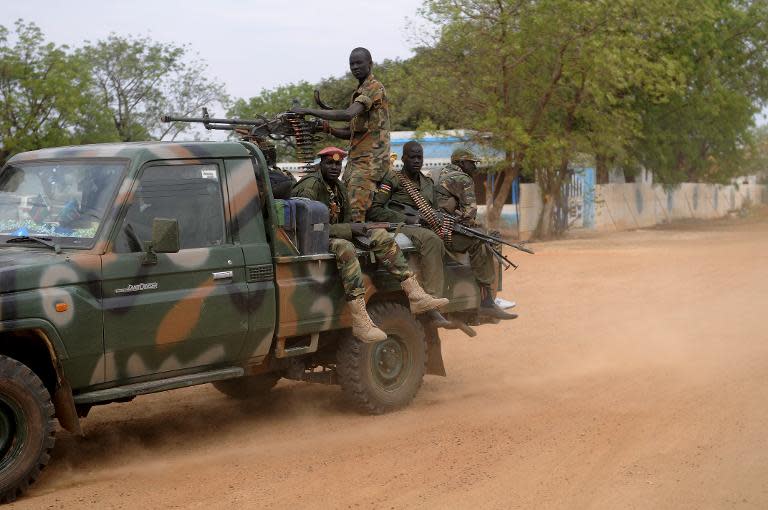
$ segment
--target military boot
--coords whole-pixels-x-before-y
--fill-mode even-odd
[[[447,304],[449,300],[445,298],[436,298],[425,292],[414,276],[412,276],[401,282],[401,287],[409,299],[410,309],[413,314],[419,314],[427,311],[436,309]]]
[[[507,319],[516,319],[519,315],[505,312],[495,304],[492,291],[489,285],[480,285],[481,297],[481,301],[477,311],[479,317],[495,318],[504,320]]]
[[[387,339],[387,334],[381,330],[374,324],[367,311],[364,296],[359,296],[352,300],[347,302],[351,312],[352,320],[352,333],[356,338],[365,343],[373,343]]]

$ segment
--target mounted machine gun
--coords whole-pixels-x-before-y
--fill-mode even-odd
[[[277,141],[293,138],[295,142],[290,144],[295,146],[297,159],[307,164],[315,159],[315,145],[321,138],[314,134],[322,130],[322,120],[306,120],[304,116],[289,112],[280,113],[270,119],[259,114],[256,119],[220,118],[211,118],[206,108],[203,108],[203,117],[188,117],[165,115],[161,117],[161,121],[166,123],[175,122],[201,123],[208,130],[221,130],[232,131],[240,135],[241,139],[258,143],[268,138]]]

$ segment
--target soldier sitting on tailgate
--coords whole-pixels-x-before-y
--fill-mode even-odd
[[[399,230],[410,239],[421,256],[421,279],[427,293],[438,297],[443,295],[444,285],[444,260],[445,250],[443,242],[435,232],[419,225],[419,217],[405,214],[402,206],[416,207],[405,190],[401,188],[394,170],[390,168],[379,184],[370,209],[367,214],[368,221],[382,221],[407,224]],[[403,149],[403,157],[404,167],[402,171],[422,193],[430,204],[434,204],[434,188],[431,179],[421,174],[420,170],[423,162],[423,150],[417,142],[407,142]]]
[[[475,228],[479,226],[477,219],[477,204],[473,177],[480,159],[467,149],[455,149],[451,156],[451,163],[442,169],[437,180],[436,195],[438,209],[455,217],[458,223]],[[451,251],[469,254],[471,266],[476,280],[480,286],[482,301],[479,311],[483,315],[501,319],[514,319],[518,315],[505,312],[494,303],[491,286],[495,277],[495,266],[493,256],[484,243],[477,239],[456,234],[452,236]]]
[[[390,170],[381,182],[367,217],[373,221],[382,221],[405,222],[417,225],[422,221],[416,202],[404,187],[400,185],[400,179],[394,170]],[[468,252],[473,273],[481,291],[482,299],[477,311],[479,316],[503,319],[515,319],[516,315],[506,313],[495,305],[490,287],[495,274],[493,257],[481,241],[454,234],[453,243],[449,248],[454,251],[464,250]],[[423,163],[423,148],[417,141],[409,141],[403,146],[403,167],[400,177],[406,179],[431,209],[437,209],[437,197],[432,179],[420,173]],[[428,228],[413,226],[409,232],[402,231],[415,242],[419,238],[432,243],[435,238],[442,248],[444,242],[437,234]],[[442,265],[439,272],[442,276]]]
[[[322,202],[328,205],[330,222],[330,250],[336,257],[337,264],[352,315],[352,333],[363,342],[373,342],[385,339],[387,335],[375,326],[367,312],[365,304],[365,289],[360,266],[352,239],[357,236],[366,236],[371,240],[370,248],[378,263],[401,282],[402,287],[409,300],[412,313],[417,314],[429,312],[439,320],[446,321],[437,311],[438,307],[448,303],[448,299],[432,297],[422,289],[393,238],[383,228],[368,229],[364,223],[351,223],[348,195],[345,186],[338,178],[341,172],[342,160],[347,153],[337,147],[327,147],[319,152],[320,161],[315,170],[304,177],[293,187],[292,195]]]

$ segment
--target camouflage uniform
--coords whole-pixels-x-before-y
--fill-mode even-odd
[[[479,226],[476,220],[477,206],[473,179],[455,164],[449,164],[440,171],[437,186],[437,201],[439,210],[455,216],[459,223],[472,227]],[[492,285],[495,280],[495,266],[493,256],[484,242],[455,233],[452,237],[451,251],[469,254],[470,262],[476,280],[482,285]]]
[[[453,215],[463,224],[469,226],[476,226],[477,204],[475,193],[475,187],[473,179],[460,168],[454,164],[449,164],[441,170],[437,179],[437,201],[439,209]]]
[[[444,285],[443,258],[445,251],[444,245],[439,236],[430,229],[414,225],[404,225],[399,231],[410,238],[422,258],[421,268],[422,272],[420,279],[426,292],[434,296],[442,296]],[[368,221],[379,221],[403,223],[407,217],[397,207],[398,203],[416,207],[407,192],[400,185],[394,170],[390,169],[383,177],[374,196],[372,204],[367,216]],[[428,202],[435,207],[435,195],[433,182],[419,172],[419,183],[414,183]]]
[[[293,187],[292,196],[312,199],[329,205],[330,218],[330,251],[335,254],[337,265],[347,297],[350,299],[366,294],[361,269],[352,240],[351,219],[348,194],[343,183],[339,181],[333,186],[326,182],[319,169],[315,167],[313,172],[305,176]],[[377,261],[381,265],[400,282],[405,280],[413,275],[402,253],[393,238],[383,229],[372,229],[368,233],[371,243],[370,249]]]
[[[347,164],[343,177],[344,182],[348,189],[350,200],[351,218],[352,222],[364,222],[366,213],[370,206],[378,183],[390,167],[390,122],[388,108],[388,100],[383,86],[371,73],[355,91],[350,104],[357,102],[364,106],[364,110],[350,121],[350,145]]]

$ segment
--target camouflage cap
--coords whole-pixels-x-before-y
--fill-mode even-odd
[[[451,155],[451,162],[455,163],[459,161],[471,161],[478,162],[481,160],[473,152],[468,149],[462,148],[453,151]]]

